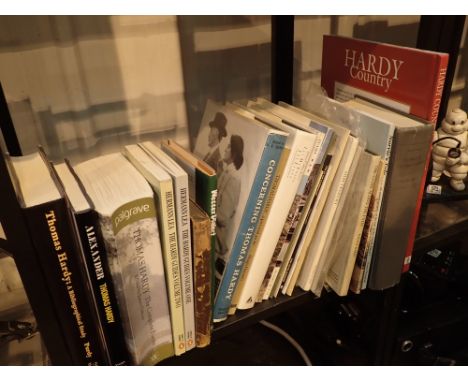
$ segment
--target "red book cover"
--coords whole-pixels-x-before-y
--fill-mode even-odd
[[[322,64],[322,86],[330,97],[343,101],[359,96],[387,106],[396,110],[413,115],[436,124],[445,81],[449,55],[445,53],[436,52],[338,36],[325,35],[323,41]],[[410,231],[408,237],[408,243],[402,273],[409,270],[422,200],[424,192],[426,175],[430,164],[431,153],[429,151],[426,161],[425,171],[421,179],[421,185]]]
[[[323,42],[322,67],[322,86],[330,97],[342,101],[350,99],[357,95],[385,105],[402,112],[410,114],[431,122],[436,123],[443,89],[448,61],[448,54],[355,39],[337,36],[325,35]]]

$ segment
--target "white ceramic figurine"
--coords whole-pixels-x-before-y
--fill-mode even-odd
[[[468,171],[468,155],[465,151],[467,143],[467,134],[468,125],[466,112],[460,109],[454,109],[448,112],[440,127],[434,134],[432,156],[432,173],[431,182],[437,182],[443,173],[450,178],[450,184],[453,189],[460,191],[465,189],[464,179],[466,178]]]

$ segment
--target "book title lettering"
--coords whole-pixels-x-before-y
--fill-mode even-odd
[[[435,123],[437,122],[440,105],[443,91],[447,72],[446,68],[439,70],[439,74],[436,86],[436,89],[434,97],[434,101],[432,106],[430,122]]]
[[[250,221],[251,225],[248,227],[243,239],[242,246],[228,287],[227,292],[224,298],[230,301],[240,275],[242,267],[249,250],[251,241],[255,231],[257,222],[268,190],[268,187],[272,179],[272,174],[274,173],[276,166],[276,160],[270,160],[258,196]]]
[[[349,73],[352,78],[384,88],[384,92],[388,92],[393,80],[398,80],[399,72],[404,61],[400,60],[392,59],[382,56],[377,56],[373,54],[361,52],[355,50],[345,49],[345,55],[344,66],[349,68]]]
[[[211,236],[215,236],[216,234],[216,223],[217,217],[216,213],[217,199],[217,190],[213,190],[211,193],[210,215],[211,223]]]
[[[82,320],[82,317],[77,305],[77,300],[75,291],[73,287],[72,272],[69,270],[67,253],[63,251],[59,236],[57,230],[57,219],[54,210],[51,210],[44,214],[47,222],[50,235],[53,242],[54,249],[57,253],[57,257],[59,264],[62,277],[61,281],[64,283],[68,294],[72,310],[78,327],[80,338],[85,339],[87,336],[85,326]],[[92,358],[92,352],[88,346],[84,343],[86,358]]]
[[[137,206],[127,209],[121,211],[115,218],[114,222],[115,228],[118,228],[121,223],[127,221],[133,216],[143,213],[146,213],[150,211],[150,207],[149,204],[142,204],[144,205]]]
[[[140,228],[138,226],[133,232],[133,236],[136,254],[136,263],[137,261],[139,279],[137,283],[137,287],[139,291],[138,296],[141,302],[140,306],[146,308],[146,320],[150,330],[148,334],[151,336],[151,341],[155,343],[155,333],[154,322],[151,304],[151,297],[149,280],[148,269],[145,258],[144,249],[144,244]]]
[[[97,280],[100,280],[104,278],[104,273],[99,253],[99,250],[94,226],[85,226],[85,228],[88,240],[88,244],[91,251],[92,261],[93,259],[94,268]]]

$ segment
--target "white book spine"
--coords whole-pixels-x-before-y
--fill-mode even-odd
[[[291,151],[288,159],[273,202],[270,211],[270,217],[266,222],[258,244],[255,253],[251,254],[251,262],[249,271],[245,276],[245,280],[242,286],[237,306],[240,309],[247,309],[253,306],[268,266],[275,247],[298,187],[312,151],[316,136],[312,134],[297,130],[289,135],[287,144]]]
[[[295,249],[297,262],[288,287],[288,294],[291,295],[293,290],[296,285],[305,260],[307,256],[307,250],[314,235],[317,228],[320,217],[325,207],[328,195],[333,183],[341,161],[349,134],[349,130],[345,133],[342,131],[334,140],[327,154],[322,170],[323,179],[313,206],[311,206],[310,214],[304,225],[301,237],[299,238]]]
[[[187,177],[176,178],[174,183],[176,204],[177,229],[179,248],[179,260],[181,276],[181,281],[183,302],[184,320],[186,348],[187,352],[195,347],[195,318],[194,314],[192,262],[191,240],[189,212],[188,182]]]
[[[273,256],[270,256],[270,263],[266,268],[271,270],[269,272],[265,271],[264,278],[257,292],[258,300],[265,300],[269,298],[279,274],[281,266],[281,263],[285,257],[291,243],[287,237],[286,233],[291,229],[292,225],[291,217],[295,218],[299,207],[298,203],[303,195],[309,179],[317,159],[324,136],[322,133],[316,132],[312,132],[316,136],[314,144],[303,173],[294,196],[292,204],[286,215],[286,218],[281,233],[273,250]],[[276,254],[275,253],[279,248],[281,248]],[[296,226],[297,230],[300,227]]]
[[[315,276],[324,247],[326,244],[329,231],[336,213],[343,188],[345,183],[357,149],[358,143],[356,138],[349,136],[347,142],[344,154],[334,179],[315,233],[311,242],[307,250],[307,255],[297,282],[298,286],[307,291],[311,289],[313,280]]]
[[[324,138],[324,134],[318,133],[310,156],[300,185],[296,192],[296,198],[304,198],[305,190],[310,177],[313,170],[316,165],[321,147]],[[277,263],[276,267],[280,269],[275,273],[276,277],[272,278],[273,286],[271,296],[276,297],[280,288],[287,269],[289,268],[288,263],[291,258],[292,253],[291,248],[291,243],[289,240],[282,250],[279,257],[281,263]],[[291,211],[294,215],[298,215],[298,206],[296,205],[296,211]],[[317,184],[317,179],[315,179],[314,188]],[[296,224],[296,229],[300,228],[298,224]],[[302,209],[301,214],[306,213]],[[298,216],[298,222],[301,219]],[[312,189],[311,193],[313,193]]]

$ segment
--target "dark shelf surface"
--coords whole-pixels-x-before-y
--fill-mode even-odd
[[[441,203],[431,203],[423,204],[421,211],[419,224],[414,247],[414,250],[420,250],[434,245],[444,240],[449,239],[466,231],[468,232],[468,200],[461,200],[457,201],[448,201]]]
[[[218,339],[255,323],[259,321],[293,308],[307,302],[315,300],[317,298],[310,292],[306,292],[296,288],[292,296],[281,295],[276,298],[265,301],[256,305],[252,308],[247,310],[237,310],[234,316],[229,316],[227,320],[214,324],[213,332],[212,335],[214,339]]]
[[[276,298],[262,302],[247,310],[237,310],[235,315],[230,316],[227,320],[214,324],[211,345],[201,349],[196,348],[178,357],[173,357],[162,362],[161,365],[178,365],[239,364],[250,365],[258,363],[265,364],[272,362],[276,364],[302,364],[302,360],[298,360],[296,355],[289,358],[283,354],[277,354],[279,347],[275,351],[269,330],[258,325],[259,321],[273,317],[312,301],[319,301],[311,292],[307,292],[297,289],[291,297],[282,295]],[[249,349],[245,350],[245,354],[240,354],[228,356],[227,353],[240,351],[246,343],[255,338],[252,342],[256,345]],[[255,349],[261,352],[265,357],[248,355]],[[226,354],[225,358],[220,360],[220,354]],[[239,346],[240,342],[244,345]]]

